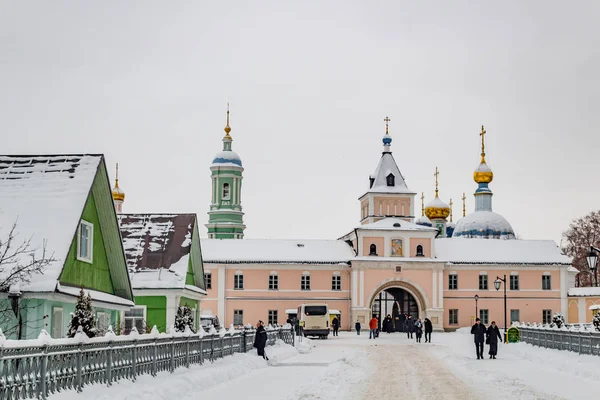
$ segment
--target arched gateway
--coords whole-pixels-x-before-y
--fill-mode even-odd
[[[399,281],[391,281],[380,286],[374,293],[370,300],[370,304],[371,314],[377,316],[379,320],[379,328],[382,329],[382,325],[385,318],[389,315],[392,321],[389,327],[394,332],[405,332],[405,321],[410,315],[414,320],[425,317],[426,301],[421,292],[413,286],[405,282]]]

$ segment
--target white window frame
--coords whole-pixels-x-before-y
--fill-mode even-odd
[[[234,290],[244,290],[244,275],[242,271],[236,271],[236,273],[234,275]]]
[[[267,320],[268,324],[273,325],[277,325],[278,323],[278,310],[274,310],[270,309],[269,311],[268,309],[268,316]],[[273,320],[273,316],[275,320],[274,322]]]
[[[341,274],[338,272],[334,272],[332,275],[332,290],[335,291],[341,291],[342,289],[342,285]]]
[[[479,273],[478,284],[479,291],[480,290],[489,290],[489,280],[487,272],[483,271]],[[482,276],[485,276],[485,288],[482,288],[481,285]]]
[[[277,272],[273,271],[269,273],[269,280],[268,289],[276,291],[279,290],[279,281]]]
[[[509,290],[513,291],[517,291],[520,290],[520,281],[518,273],[513,272],[513,273],[510,274],[509,283]],[[516,284],[515,286],[514,284],[515,282]],[[516,288],[512,288],[515,287],[516,286]]]
[[[205,271],[204,273],[205,277],[204,275],[206,289],[208,290],[212,289],[212,273],[210,270],[209,272]],[[207,276],[210,277],[210,284],[208,283]]]
[[[479,317],[481,321],[481,323],[486,325],[489,324],[489,309],[479,309]]]
[[[233,324],[236,325],[243,325],[244,311],[243,309],[234,309],[233,312]],[[241,316],[241,323],[236,323],[236,311],[238,312],[237,315]]]
[[[310,273],[306,272],[303,272],[301,279],[301,290],[306,291],[310,291],[311,289],[311,284]]]
[[[449,309],[449,325],[457,325],[459,321],[458,316],[459,314],[459,310],[457,309]],[[451,318],[454,316],[456,318]]]
[[[147,306],[145,305],[136,305],[132,307],[131,307],[129,311],[133,309],[143,309],[143,320],[145,324],[147,321]],[[125,318],[126,320],[125,313],[127,311],[122,311],[121,314],[121,321],[123,321],[123,327],[125,327]],[[134,322],[132,326],[136,327],[135,321],[134,317]],[[144,332],[137,332],[141,334],[146,333]],[[132,317],[127,317],[130,318]]]
[[[544,272],[542,276],[542,290],[546,290],[548,291],[552,290],[552,278],[550,273],[548,272]],[[544,287],[544,283],[546,279],[545,277],[547,277],[548,285],[550,287],[546,288]]]
[[[222,200],[231,200],[231,186],[228,182],[224,182],[222,186]],[[225,193],[225,189],[227,186],[227,196]]]
[[[448,276],[448,290],[458,290],[458,274],[455,272],[450,272]],[[455,287],[451,287],[452,278],[453,276],[455,277],[454,282],[455,280]]]
[[[93,224],[85,220],[81,220],[77,232],[77,260],[82,261],[88,263],[93,263],[93,246],[94,228]],[[81,226],[84,225],[89,229],[90,235],[88,239],[88,257],[81,256]]]
[[[56,339],[63,338],[64,338],[65,334],[64,329],[64,311],[63,307],[53,307],[52,310],[52,338]],[[55,315],[58,310],[61,314],[61,324],[58,326],[59,330],[57,333],[57,329],[56,319]]]

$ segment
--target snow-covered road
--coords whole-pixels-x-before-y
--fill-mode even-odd
[[[433,343],[416,343],[402,334],[382,334],[377,340],[369,340],[367,335],[343,332],[327,340],[303,341],[305,349],[310,342],[314,346],[308,354],[298,354],[291,346],[283,345],[271,349],[271,360],[269,364],[252,353],[235,355],[215,363],[178,370],[173,374],[161,374],[157,377],[141,376],[136,383],[121,381],[109,388],[98,385],[86,387],[82,393],[68,392],[52,396],[52,399],[68,400],[173,399],[181,400],[203,398],[217,399],[274,400],[342,399],[346,400],[413,399],[515,399],[574,399],[589,398],[600,380],[600,357],[584,356],[568,352],[537,348],[524,344],[500,345],[498,360],[476,360],[472,336],[463,330],[461,332],[433,334]]]

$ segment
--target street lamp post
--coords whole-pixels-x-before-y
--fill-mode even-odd
[[[474,296],[476,307],[476,311],[475,318],[478,318],[478,306],[477,304],[479,297],[477,294]]]
[[[598,285],[598,278],[596,272],[597,267],[598,259],[597,253],[600,253],[600,249],[593,247],[595,246],[590,246],[590,251],[588,255],[586,257],[587,263],[590,270],[590,271],[594,277],[596,288]]]
[[[506,275],[504,275],[504,279],[497,277],[497,278],[494,282],[495,289],[498,291],[500,288],[501,283],[503,283],[504,289],[504,343],[507,343],[507,328],[508,330],[507,323],[507,304],[506,283]]]

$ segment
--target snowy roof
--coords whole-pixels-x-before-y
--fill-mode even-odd
[[[119,219],[120,227],[127,263],[133,289],[152,288],[184,288],[188,270],[193,231],[196,215],[192,214],[120,214]]]
[[[575,287],[577,288],[572,288],[568,289],[568,296],[580,297],[587,296],[595,296],[600,297],[600,287]]]
[[[475,171],[478,172],[491,172],[491,168],[489,167],[487,163],[483,162],[479,164]]]
[[[437,232],[436,228],[425,226],[409,222],[403,219],[394,217],[386,217],[376,222],[368,224],[360,225],[356,227],[357,229],[376,230],[380,230],[419,231],[424,231]]]
[[[212,166],[217,166],[221,167],[225,166],[242,167],[242,162],[240,156],[235,152],[230,150],[226,150],[220,152],[216,154],[212,162]]]
[[[474,239],[456,238],[441,238],[435,240],[435,256],[439,259],[456,264],[530,264],[549,265],[553,264],[570,265],[572,260],[563,254],[554,241],[548,240],[530,240]]]
[[[31,238],[30,249],[35,249],[36,258],[41,258],[44,242],[46,243],[46,257],[54,256],[55,260],[45,268],[43,275],[33,275],[30,283],[21,285],[21,290],[43,292],[54,291],[76,231],[98,168],[102,159],[101,155],[44,155],[39,156],[0,156],[0,238],[6,239],[13,224],[17,223],[15,241],[19,243]],[[31,256],[24,254],[22,258]]]
[[[391,152],[384,152],[380,160],[374,173],[370,176],[374,180],[373,184],[367,193],[389,193],[412,194],[416,194],[408,188],[403,176],[401,173]],[[387,186],[387,176],[391,174],[394,175],[394,186]]]
[[[462,218],[458,221],[453,235],[454,237],[477,238],[515,239],[514,231],[510,223],[502,216],[492,211],[476,211]]]
[[[450,208],[449,204],[448,204],[443,201],[437,196],[435,198],[428,203],[425,207],[425,209],[432,208],[445,208],[449,209]]]
[[[201,243],[204,263],[229,263],[233,264],[242,263],[287,264],[347,264],[354,255],[354,251],[346,242],[339,240],[307,240],[255,239],[202,239]]]

